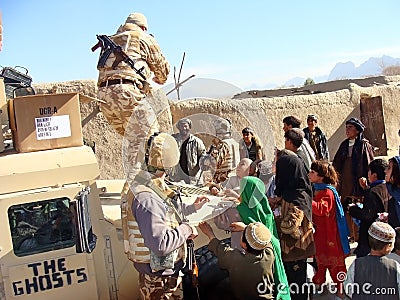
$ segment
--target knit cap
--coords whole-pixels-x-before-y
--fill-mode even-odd
[[[273,163],[269,161],[265,160],[263,160],[259,162],[258,167],[259,170],[261,175],[269,175],[273,173]]]
[[[394,229],[388,224],[383,222],[379,222],[375,222],[369,227],[368,231],[369,235],[377,240],[387,243],[394,243],[396,234]]]
[[[262,250],[266,248],[270,242],[271,240],[271,233],[267,227],[263,224],[259,222],[255,222],[247,225],[245,229],[245,237],[250,247],[256,250]]]

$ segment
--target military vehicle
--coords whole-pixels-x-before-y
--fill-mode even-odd
[[[16,151],[30,143],[31,133],[23,140],[22,135],[26,112],[36,98],[30,98],[23,114],[17,114],[16,102],[26,96],[6,101],[3,82],[0,77],[0,104],[2,125],[5,127],[12,123],[17,127],[13,135],[14,147],[0,149],[0,223],[2,230],[0,237],[0,300],[21,299],[138,299],[138,274],[124,252],[121,223],[120,194],[125,180],[99,180],[99,167],[92,148],[82,145],[62,146],[56,145],[52,139],[45,139],[38,130],[47,126],[47,130],[60,131],[61,123],[51,127],[48,119],[36,118],[36,135],[33,140],[43,139],[39,142],[47,143],[45,149]],[[199,236],[196,240],[196,249],[206,244],[206,236]],[[49,105],[44,111],[53,112],[58,110]],[[45,95],[41,101],[48,103],[51,96]],[[183,195],[184,201],[194,201],[191,197]],[[221,238],[227,238],[227,233],[219,232]],[[5,114],[7,103],[10,115]],[[204,211],[205,216],[211,212]],[[38,95],[26,97],[42,97]]]

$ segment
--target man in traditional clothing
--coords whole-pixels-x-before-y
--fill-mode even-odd
[[[363,133],[365,126],[359,119],[352,117],[346,121],[346,134],[347,138],[340,145],[335,155],[332,163],[335,169],[339,174],[339,179],[338,191],[345,208],[345,200],[346,202],[350,199],[353,203],[356,199],[361,200],[364,196],[364,191],[359,183],[359,178],[368,176],[368,169],[369,163],[374,159],[373,146],[363,137]],[[358,237],[356,226],[351,218],[349,214],[347,214],[347,221],[350,228],[351,240],[357,241]]]
[[[187,183],[191,183],[191,180],[196,183],[200,181],[200,170],[199,161],[202,156],[205,155],[206,150],[203,141],[199,138],[191,134],[192,122],[189,118],[183,118],[178,121],[177,127],[180,132],[172,135],[176,140],[178,144],[180,151],[179,163],[174,170],[173,179],[177,181],[183,180]]]

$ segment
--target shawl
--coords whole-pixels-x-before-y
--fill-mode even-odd
[[[400,188],[391,183],[387,182],[386,184],[388,192],[394,199],[395,201],[395,207],[398,218],[400,218]],[[400,169],[400,156],[395,156],[392,158],[396,161],[397,165],[393,164],[393,167],[398,167],[396,168]]]
[[[339,195],[336,189],[331,185],[323,183],[313,183],[313,185],[316,191],[324,190],[325,189],[329,189],[333,192],[336,204],[336,220],[340,238],[341,243],[344,254],[347,255],[350,253],[350,248],[348,240],[348,236],[350,235],[342,205],[340,199]]]
[[[259,178],[251,176],[245,176],[240,183],[240,193],[242,201],[237,207],[239,213],[242,220],[246,225],[253,222],[262,222],[272,233],[271,241],[275,257],[275,267],[274,274],[275,286],[277,291],[277,295],[276,299],[283,299],[281,300],[291,299],[290,296],[289,286],[286,275],[281,256],[281,249],[273,213],[269,205],[268,200],[265,194],[265,185]]]
[[[371,145],[368,140],[364,139],[361,132],[356,139],[352,151],[351,159],[353,182],[352,181],[353,189],[353,196],[361,196],[365,194],[358,182],[358,177],[367,177],[369,163],[374,159],[373,149]],[[345,139],[340,145],[336,153],[332,163],[336,171],[340,174],[342,174],[344,166],[344,163],[347,157],[349,148],[349,139]]]
[[[380,184],[385,183],[385,180],[377,180],[375,181],[371,183],[370,183],[369,187],[370,185],[370,189],[371,188]]]

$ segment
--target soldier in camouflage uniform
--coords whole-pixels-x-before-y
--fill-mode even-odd
[[[186,204],[174,205],[172,200],[166,196],[170,194],[165,186],[165,169],[175,166],[179,160],[179,152],[177,143],[171,135],[162,133],[150,140],[146,153],[147,168],[152,181],[141,184],[132,189],[133,197],[132,201],[128,202],[126,213],[129,220],[128,225],[125,245],[129,247],[125,249],[129,258],[134,261],[134,266],[139,273],[140,299],[183,299],[181,270],[184,265],[186,254],[185,248],[187,239],[197,237],[197,229],[184,220],[183,213],[188,215],[197,211],[209,200],[204,196],[200,196],[190,205]]]
[[[209,155],[205,156],[200,159],[200,166],[202,170],[206,170],[210,169],[214,173],[212,181],[215,183],[220,183],[225,181],[235,169],[240,160],[239,145],[231,136],[231,120],[219,118],[213,122],[216,132],[216,139],[213,140],[213,144],[209,152]]]
[[[146,77],[146,81],[134,70],[129,65],[122,61],[117,65],[113,67],[116,56],[112,52],[102,67],[98,67],[99,72],[98,83],[98,98],[106,102],[100,104],[100,108],[103,114],[114,129],[125,138],[128,145],[125,149],[130,149],[125,160],[133,163],[142,163],[140,156],[141,144],[147,137],[158,130],[158,124],[153,110],[148,101],[144,97],[151,96],[151,88],[148,81],[154,73],[153,81],[158,84],[165,84],[170,70],[169,64],[163,55],[159,46],[154,37],[147,33],[148,26],[146,17],[140,13],[132,13],[128,17],[124,24],[119,27],[115,35],[110,36],[110,39],[114,41],[117,45],[121,46],[123,51],[135,62],[135,69],[142,69],[142,74]],[[134,116],[129,125],[129,121],[134,111]]]

